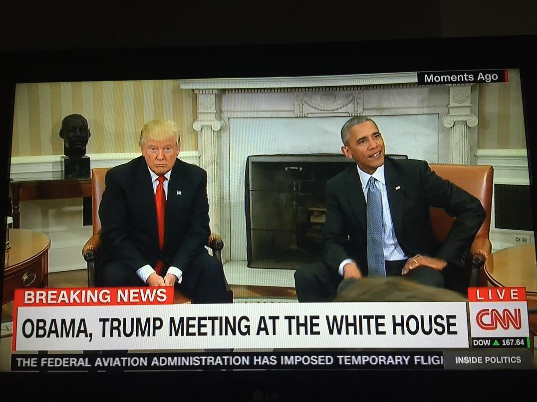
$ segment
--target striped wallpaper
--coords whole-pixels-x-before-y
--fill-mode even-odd
[[[63,155],[63,141],[59,136],[62,119],[66,116],[74,113],[83,115],[88,121],[92,135],[88,143],[87,154],[139,152],[138,139],[141,128],[148,121],[154,119],[167,119],[175,121],[179,125],[182,136],[182,151],[197,151],[197,134],[192,127],[196,112],[196,96],[192,91],[180,90],[177,80],[152,80],[144,81],[74,82],[17,84],[16,91],[12,156]]]
[[[479,89],[478,144],[478,149],[524,149],[526,148],[521,89],[521,85],[519,71],[510,69],[508,72],[509,82],[500,84],[480,84]]]

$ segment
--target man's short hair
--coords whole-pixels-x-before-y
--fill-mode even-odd
[[[341,138],[344,145],[348,145],[349,138],[350,136],[349,131],[353,126],[364,123],[368,121],[372,122],[377,128],[378,130],[378,126],[375,121],[374,121],[370,118],[366,116],[354,116],[348,120],[343,126],[341,130]]]
[[[181,139],[179,129],[177,125],[174,121],[168,120],[152,120],[144,125],[141,131],[140,136],[139,143],[140,147],[142,147],[146,138],[157,138],[162,139],[172,137],[177,137],[177,143],[179,144]],[[167,135],[163,136],[162,133],[169,133],[172,135]]]

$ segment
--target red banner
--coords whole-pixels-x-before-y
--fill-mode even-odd
[[[161,305],[173,304],[174,300],[174,288],[171,286],[159,287],[145,287],[90,288],[81,288],[15,289],[14,307],[37,306],[92,306],[115,305],[146,305],[150,304]]]
[[[471,302],[476,302],[517,301],[526,301],[526,289],[523,287],[470,287],[468,290],[468,300]]]

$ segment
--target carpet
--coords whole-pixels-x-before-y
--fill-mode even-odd
[[[8,337],[12,335],[12,330],[13,322],[11,321],[1,322],[1,329],[0,338]]]

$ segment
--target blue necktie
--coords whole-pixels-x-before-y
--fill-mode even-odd
[[[371,176],[367,185],[368,189],[367,196],[367,247],[368,269],[368,275],[373,277],[386,276],[383,246],[383,226],[382,203],[381,194],[376,184],[377,180]]]

